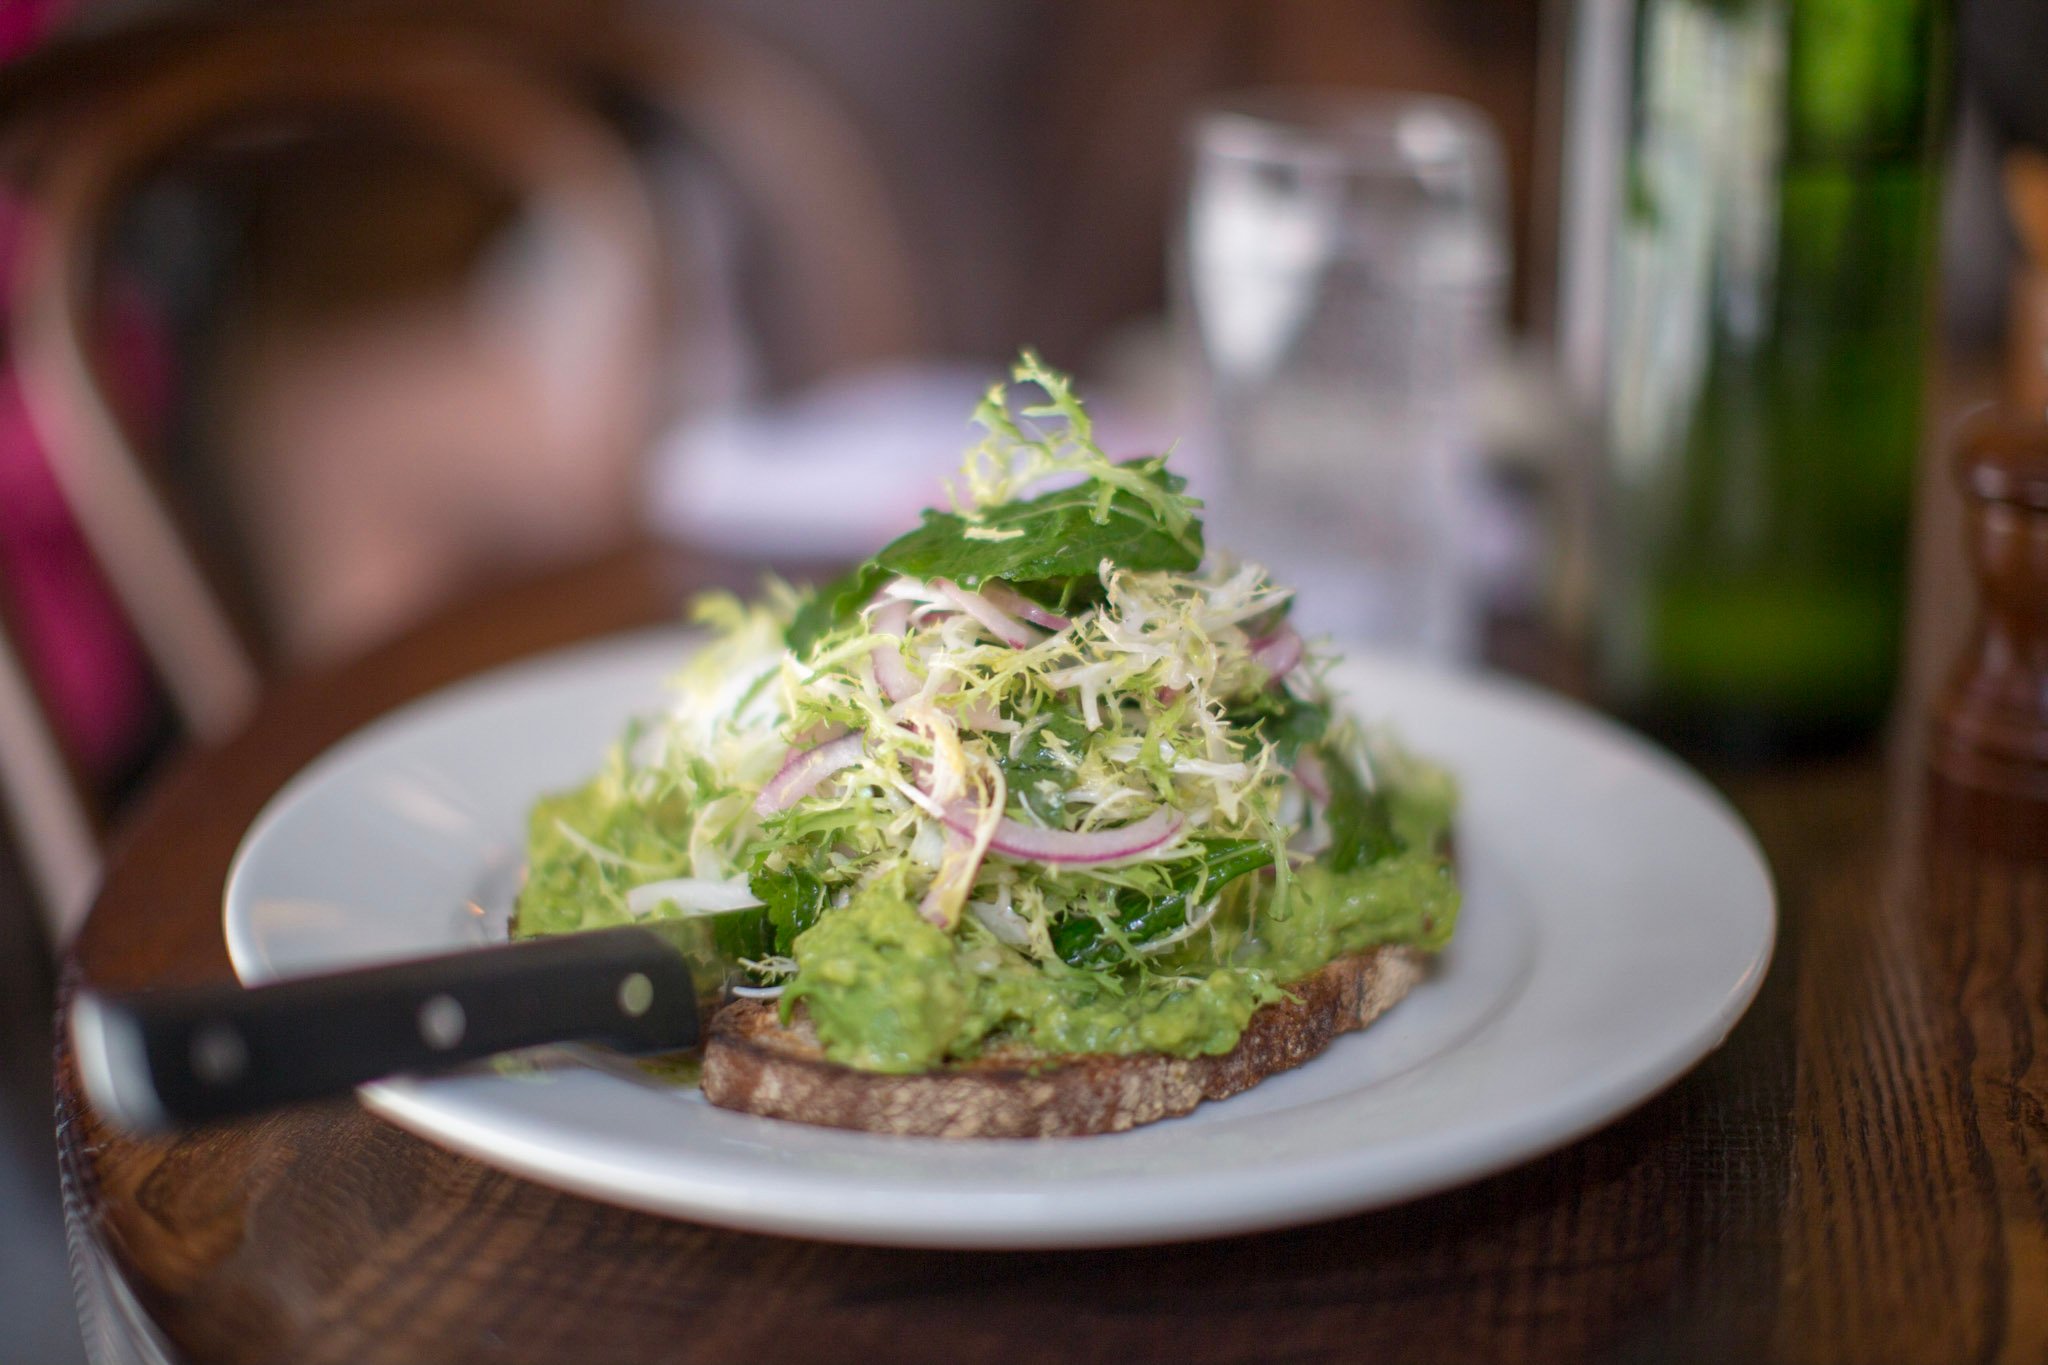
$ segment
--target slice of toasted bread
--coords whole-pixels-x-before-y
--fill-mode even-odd
[[[1160,1054],[1044,1056],[1023,1048],[994,1050],[969,1063],[908,1075],[868,1072],[829,1062],[801,1008],[789,1027],[781,1026],[774,1003],[737,1001],[716,1015],[705,1052],[701,1086],[711,1102],[729,1109],[821,1125],[890,1134],[964,1138],[1075,1136],[1118,1131],[1191,1111],[1202,1101],[1230,1096],[1317,1055],[1343,1032],[1363,1027],[1405,996],[1422,975],[1426,955],[1410,947],[1387,947],[1338,960],[1289,987],[1291,997],[1266,1005],[1253,1015],[1236,1047],[1226,1054],[1185,1058]]]

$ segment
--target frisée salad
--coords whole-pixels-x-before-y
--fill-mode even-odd
[[[831,1061],[878,1071],[921,1072],[1011,1046],[1042,1055],[1230,1052],[1254,1012],[1333,960],[1389,943],[1437,949],[1452,935],[1460,897],[1446,851],[1456,797],[1450,775],[1339,708],[1323,682],[1330,661],[1290,625],[1290,594],[1255,565],[1205,550],[1201,508],[1161,457],[1116,461],[1104,454],[1067,379],[1027,353],[975,412],[984,438],[968,452],[951,510],[935,510],[840,581],[808,593],[771,583],[758,602],[708,596],[694,610],[709,636],[676,676],[665,713],[631,727],[592,781],[535,805],[514,932],[528,936],[760,906],[759,934],[744,956],[754,995],[778,998],[785,1022],[803,1010]]]

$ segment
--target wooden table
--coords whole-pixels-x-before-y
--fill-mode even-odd
[[[1754,1007],[1723,1048],[1671,1089],[1599,1134],[1495,1179],[1381,1212],[1269,1235],[1145,1249],[1067,1253],[960,1253],[844,1247],[732,1232],[625,1212],[533,1184],[431,1146],[343,1102],[312,1106],[172,1142],[138,1143],[106,1131],[81,1100],[69,1059],[59,1054],[59,1144],[87,1292],[87,1336],[107,1358],[314,1362],[1087,1360],[1952,1361],[2048,1359],[2048,865],[2041,813],[1929,791],[1909,760],[1889,784],[1877,755],[1722,779],[1774,864],[1784,911],[1776,961]],[[265,797],[326,745],[399,701],[493,662],[672,612],[677,580],[663,560],[639,555],[459,612],[365,661],[283,685],[237,741],[181,763],[128,825],[68,972],[114,988],[228,978],[219,903],[230,852]]]

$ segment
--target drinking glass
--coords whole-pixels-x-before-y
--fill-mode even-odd
[[[1507,273],[1498,144],[1482,115],[1462,102],[1429,96],[1265,92],[1213,106],[1194,122],[1178,285],[1179,299],[1202,362],[1221,487],[1210,492],[1214,536],[1298,588],[1296,622],[1307,630],[1451,660],[1469,654],[1476,641],[1476,608],[1468,569],[1477,390],[1501,331]]]

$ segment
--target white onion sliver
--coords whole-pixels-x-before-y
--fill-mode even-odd
[[[832,741],[792,755],[759,794],[754,804],[755,813],[763,816],[770,815],[787,808],[809,794],[830,775],[859,762],[863,751],[863,738],[856,734],[848,734]]]
[[[998,639],[1014,648],[1027,648],[1037,643],[1039,638],[1032,629],[1015,619],[982,594],[962,587],[946,579],[934,579],[931,584],[957,606],[993,633]]]
[[[1288,843],[1289,853],[1311,859],[1331,847],[1332,840],[1326,821],[1314,820],[1305,825]]]
[[[1319,803],[1328,803],[1331,792],[1327,773],[1320,757],[1312,748],[1303,747],[1297,754],[1294,769],[1295,779],[1309,796]]]
[[[1162,807],[1135,823],[1115,829],[1082,832],[1041,829],[1005,817],[997,823],[989,848],[1011,857],[1047,863],[1084,864],[1103,862],[1132,856],[1160,846],[1176,837],[1184,824],[1181,814]],[[955,803],[946,809],[945,820],[949,827],[961,832],[973,831],[976,813],[967,803]]]
[[[984,902],[969,901],[966,908],[998,940],[1012,947],[1024,947],[1030,943],[1031,936],[1028,924],[1012,911],[1004,911]]]
[[[878,687],[891,703],[902,701],[920,691],[918,682],[905,665],[900,646],[890,641],[876,646],[871,652],[871,661]],[[872,626],[876,633],[900,640],[906,634],[910,611],[909,602],[898,599],[888,602],[876,611]]]
[[[724,881],[695,878],[674,878],[642,884],[628,891],[626,897],[627,909],[636,916],[646,916],[664,904],[669,904],[685,916],[712,914],[749,908],[763,904],[753,894],[743,879]]]
[[[770,1000],[779,998],[786,989],[785,983],[767,986],[734,985],[729,989],[734,996],[747,999]]]
[[[1071,620],[1052,611],[1033,601],[1002,580],[991,579],[984,582],[979,591],[986,600],[1002,611],[1057,632],[1070,627]]]
[[[1305,646],[1301,636],[1292,626],[1283,624],[1276,633],[1251,642],[1250,656],[1270,673],[1275,680],[1283,677],[1299,664],[1305,652]]]
[[[1031,929],[1029,923],[1014,911],[1012,890],[1007,882],[999,885],[997,899],[993,902],[970,900],[965,908],[1000,941],[1015,947],[1025,947],[1031,942]]]

